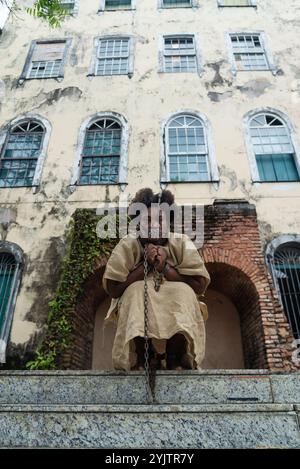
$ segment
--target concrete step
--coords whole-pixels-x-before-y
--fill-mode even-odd
[[[128,373],[110,372],[75,372],[71,371],[47,372],[0,372],[0,447],[105,448],[294,448],[300,448],[300,431],[299,427],[300,411],[300,373],[290,374],[272,373],[262,370],[220,371],[158,372],[156,383],[156,404],[146,405],[144,377],[141,372]]]
[[[37,371],[33,372],[3,371],[0,375],[0,404],[141,404],[146,403],[145,380],[142,372],[124,373],[120,372],[58,371],[51,372]],[[252,403],[285,403],[300,404],[300,373],[290,374],[275,374],[262,370],[235,371],[221,370],[212,372],[204,371],[187,371],[181,372],[161,371],[157,372],[156,385],[156,401],[160,404],[203,404],[245,402]]]

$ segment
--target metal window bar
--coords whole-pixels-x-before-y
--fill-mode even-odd
[[[13,255],[6,253],[2,253],[0,256],[0,340],[5,336],[6,329],[6,325],[8,320],[8,316],[11,309],[12,300],[16,285],[17,275],[17,264]]]
[[[284,247],[278,249],[275,253],[274,258],[270,258],[271,270],[273,280],[277,290],[293,334],[296,339],[300,339],[300,248]]]

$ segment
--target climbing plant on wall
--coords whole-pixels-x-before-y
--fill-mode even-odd
[[[97,234],[96,228],[100,218],[94,210],[84,209],[78,209],[75,213],[72,219],[68,230],[67,239],[68,248],[62,263],[60,278],[53,300],[49,304],[49,310],[46,336],[37,351],[35,359],[27,363],[26,367],[31,370],[40,369],[57,369],[59,359],[70,343],[69,339],[72,332],[72,322],[73,312],[77,302],[78,298],[83,291],[83,284],[95,270],[97,263],[102,256],[108,257],[119,239],[100,239]],[[118,220],[116,215],[116,225],[118,228]]]

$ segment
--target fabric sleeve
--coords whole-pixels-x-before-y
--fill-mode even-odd
[[[175,267],[178,272],[183,275],[198,276],[202,276],[205,280],[205,288],[203,294],[204,295],[211,281],[210,276],[205,266],[204,261],[202,256],[199,252],[194,244],[187,235],[183,235],[183,236],[180,240],[180,248],[178,245],[178,258],[177,256],[178,263]]]
[[[107,281],[108,279],[120,282],[124,282],[127,278],[130,272],[135,266],[139,259],[139,251],[137,242],[135,239],[128,237],[121,239],[112,252],[108,260],[103,277],[102,282],[104,290],[107,292]]]

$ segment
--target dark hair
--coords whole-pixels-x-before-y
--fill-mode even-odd
[[[150,188],[143,188],[138,191],[132,201],[132,203],[141,203],[145,205],[146,207],[150,207],[152,203],[159,203],[159,199],[161,203],[166,203],[169,205],[173,205],[174,201],[174,195],[168,190],[164,190],[160,193],[154,193],[152,189]]]

